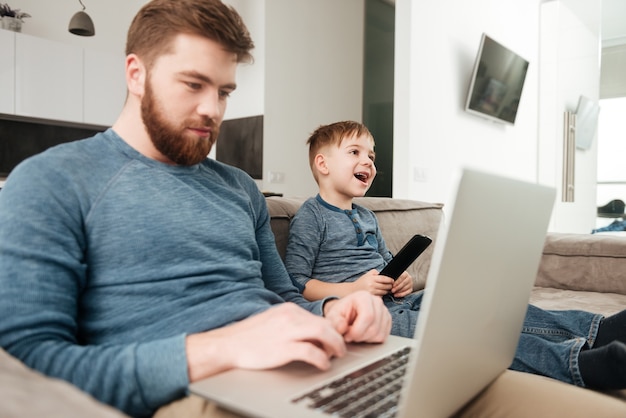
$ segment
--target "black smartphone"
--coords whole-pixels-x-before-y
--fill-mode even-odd
[[[426,235],[416,234],[411,238],[393,258],[383,269],[380,274],[393,278],[395,280],[403,273],[432,242],[432,239]]]

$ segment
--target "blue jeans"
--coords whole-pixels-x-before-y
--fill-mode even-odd
[[[388,294],[383,297],[383,302],[388,309],[392,317],[392,322],[391,335],[413,338],[415,333],[415,328],[417,323],[417,319],[422,301],[423,295],[423,291],[418,291],[410,294],[403,298],[396,298]]]
[[[578,310],[556,311],[544,310],[529,304],[514,360],[509,369],[546,376],[568,383],[583,387],[585,386],[580,373],[578,358],[581,349],[593,347],[602,315]],[[384,296],[383,300],[392,317],[392,325],[391,334],[406,337],[413,338],[423,295],[422,290],[399,299],[389,295]]]
[[[602,315],[578,310],[554,311],[543,310],[532,305],[529,305],[515,357],[510,369],[538,374],[550,377],[579,386],[585,386],[580,373],[578,359],[581,349],[593,347],[598,330]]]

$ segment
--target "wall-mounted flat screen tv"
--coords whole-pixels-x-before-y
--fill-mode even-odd
[[[466,106],[468,112],[482,116],[492,120],[511,124],[515,123],[524,83],[529,65],[528,61],[485,34],[483,34],[472,75]]]

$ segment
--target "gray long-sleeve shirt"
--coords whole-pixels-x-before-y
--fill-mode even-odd
[[[292,279],[296,285],[303,290],[308,280],[313,279],[336,283],[347,281],[354,281],[371,269],[381,270],[391,259],[392,255],[388,250],[379,228],[375,213],[364,207],[355,204],[351,210],[343,210],[326,202],[318,195],[305,201],[291,221],[285,263]]]

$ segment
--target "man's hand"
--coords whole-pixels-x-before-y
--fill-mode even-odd
[[[313,314],[292,303],[283,303],[232,325],[206,332],[187,336],[186,347],[189,378],[192,382],[232,368],[259,369],[275,368],[296,360],[306,362],[322,370],[327,370],[330,366],[330,358],[344,356],[346,349],[344,339],[336,324],[340,324],[342,330],[349,327],[339,319],[340,313],[333,308],[333,321]],[[373,329],[381,321],[370,307],[352,307],[353,313],[347,308],[355,304],[345,303],[338,304],[354,322],[360,320],[359,310],[366,311],[360,327],[369,321]],[[384,340],[378,337],[378,341]]]
[[[358,291],[340,299],[327,301],[324,307],[324,311],[325,317],[329,319],[337,331],[342,334],[346,342],[368,342],[379,343],[385,341],[389,334],[391,329],[391,315],[383,303],[381,298],[372,295],[365,291]]]

